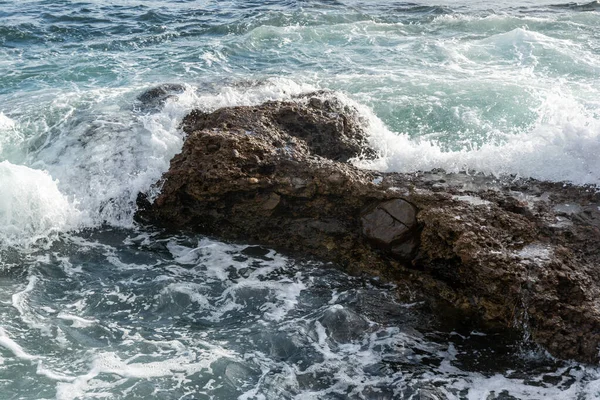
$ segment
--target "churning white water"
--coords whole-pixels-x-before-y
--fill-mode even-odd
[[[398,302],[391,288],[378,281],[348,276],[333,266],[291,259],[266,248],[225,243],[197,236],[175,236],[136,225],[133,219],[138,192],[157,195],[157,182],[186,139],[178,125],[189,110],[257,104],[319,89],[333,90],[343,101],[357,108],[379,157],[375,161],[354,160],[360,167],[407,172],[437,168],[595,185],[600,184],[600,39],[598,3],[441,1],[435,4],[346,1],[221,2],[203,1],[98,2],[0,1],[0,399],[494,399],[588,399],[600,397],[599,369],[554,359],[517,337],[449,328],[432,317],[421,304]],[[163,83],[180,83],[181,89],[163,102],[148,105],[137,98],[144,90]]]

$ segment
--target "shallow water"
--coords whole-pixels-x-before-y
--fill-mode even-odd
[[[600,183],[600,40],[598,3],[442,1],[435,3],[364,1],[63,1],[0,1],[0,339],[0,399],[174,398],[311,399],[364,398],[519,399],[600,397],[598,368],[556,361],[518,338],[454,330],[436,320],[419,304],[397,302],[390,287],[369,279],[349,277],[331,265],[287,258],[268,249],[223,243],[202,237],[172,237],[133,223],[137,193],[159,191],[154,185],[185,140],[177,125],[189,110],[259,103],[317,89],[336,90],[345,102],[358,108],[372,143],[382,156],[373,162],[357,161],[357,165],[389,171],[467,170],[587,184]],[[162,105],[147,107],[136,98],[149,87],[167,82],[184,84],[185,89]]]

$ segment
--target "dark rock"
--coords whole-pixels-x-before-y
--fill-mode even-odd
[[[190,227],[200,232],[219,235],[225,238],[256,241],[271,245],[281,240],[281,247],[294,251],[310,254],[358,269],[366,268],[375,271],[374,265],[380,262],[373,258],[371,245],[363,239],[359,225],[361,209],[383,197],[371,182],[371,174],[352,167],[314,154],[323,150],[311,140],[274,122],[275,114],[279,115],[284,110],[302,110],[302,118],[315,126],[314,132],[324,132],[331,123],[330,111],[336,102],[315,102],[309,97],[299,102],[273,102],[255,107],[224,108],[209,114],[193,110],[183,121],[183,128],[188,134],[184,152],[174,158],[170,170],[164,177],[162,192],[153,205],[144,207],[148,211],[140,213],[140,217],[174,227]],[[358,122],[345,113],[346,124],[327,131],[331,136],[327,143],[342,154],[341,158],[347,159],[361,155],[366,138]],[[356,255],[333,249],[351,249],[364,254],[364,260],[356,264]],[[348,196],[354,192],[358,197]]]
[[[301,98],[299,102],[268,102],[260,106],[225,108],[209,113],[194,110],[183,122],[183,131],[190,133],[206,129],[228,129],[235,128],[243,130],[246,135],[267,135],[271,140],[271,145],[281,151],[289,151],[290,147],[302,143],[310,153],[332,160],[345,161],[358,156],[371,157],[376,154],[369,148],[357,111],[343,105],[339,100],[332,98],[323,100],[318,97]],[[289,142],[289,138],[297,138],[294,142]],[[326,91],[318,94],[326,97]]]
[[[317,93],[288,102],[269,102],[260,106],[225,108],[209,114],[194,110],[183,120],[183,129],[189,134],[182,152],[172,160],[170,170],[163,176],[161,193],[153,204],[145,203],[138,214],[139,219],[177,229],[189,229],[231,240],[259,243],[295,253],[332,261],[354,273],[368,272],[398,282],[400,296],[428,300],[435,308],[456,310],[455,314],[475,317],[487,324],[528,329],[533,339],[557,356],[589,362],[599,361],[600,327],[600,196],[594,189],[532,180],[500,180],[477,175],[447,174],[442,171],[410,174],[383,173],[361,170],[341,161],[375,153],[365,149],[367,140],[356,111],[349,110],[328,93]]]
[[[418,225],[416,217],[417,211],[414,205],[403,199],[394,199],[377,204],[366,211],[361,218],[362,229],[363,235],[371,241],[374,245],[384,249],[404,259],[410,258],[418,243],[415,239],[415,230]]]
[[[597,0],[595,0],[588,3],[580,4],[573,2],[558,4],[551,5],[551,7],[558,8],[564,8],[577,11],[582,11],[587,12],[600,10],[600,2]]]
[[[156,111],[160,110],[167,100],[175,98],[177,94],[182,94],[185,90],[185,86],[180,84],[163,84],[147,90],[137,97],[138,103],[137,104],[141,111]]]

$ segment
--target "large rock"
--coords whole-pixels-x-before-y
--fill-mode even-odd
[[[486,323],[525,329],[538,342],[556,356],[597,363],[600,338],[599,284],[600,196],[592,189],[530,180],[500,181],[476,175],[446,174],[441,171],[413,174],[386,174],[358,169],[343,161],[360,156],[372,156],[357,113],[325,93],[317,93],[288,102],[269,102],[260,106],[225,108],[212,113],[192,112],[182,122],[188,136],[182,152],[172,160],[170,170],[163,176],[161,195],[151,204],[140,200],[140,219],[178,229],[188,229],[222,238],[260,243],[298,254],[306,254],[337,263],[352,272],[367,272],[395,280],[433,300],[482,319]]]

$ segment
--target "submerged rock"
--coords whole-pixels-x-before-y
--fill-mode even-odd
[[[364,318],[350,310],[338,305],[334,305],[326,311],[320,321],[321,325],[326,328],[329,337],[339,343],[349,343],[355,340],[361,339],[368,328],[369,324]]]
[[[181,154],[177,155],[162,180],[162,192],[152,205],[140,199],[139,219],[177,229],[187,229],[227,239],[258,243],[338,263],[352,273],[369,272],[402,284],[398,286],[440,305],[449,305],[488,324],[526,329],[537,342],[556,356],[597,363],[600,340],[600,250],[600,197],[593,189],[531,180],[503,181],[477,175],[447,174],[441,171],[411,174],[381,173],[359,169],[343,161],[362,156],[373,157],[356,111],[348,108],[327,93],[313,93],[290,102],[268,102],[260,106],[224,108],[209,114],[194,110],[182,122],[188,136]]]
[[[137,97],[138,104],[137,105],[141,111],[157,111],[164,105],[167,100],[177,98],[176,94],[182,94],[185,90],[185,86],[180,84],[162,84],[155,87],[148,89]]]

